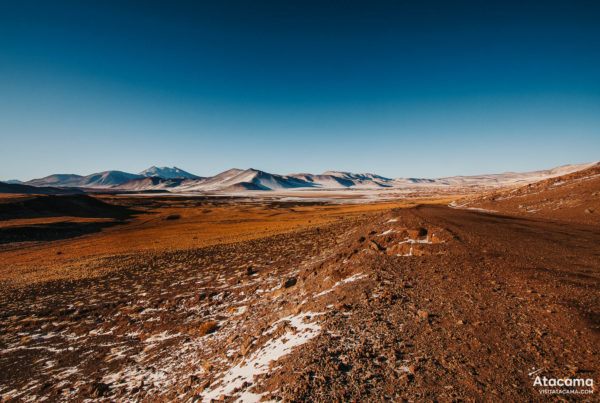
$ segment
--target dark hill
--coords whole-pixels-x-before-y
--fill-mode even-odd
[[[126,219],[134,212],[128,208],[121,206],[109,204],[98,199],[84,194],[78,194],[76,195],[47,195],[39,196],[29,199],[0,204],[0,220],[20,218],[31,218],[52,217],[69,216],[80,217]]]
[[[38,187],[29,185],[19,184],[13,184],[2,182],[0,182],[0,193],[19,194],[80,194],[84,192],[80,189],[70,188],[42,187]]]

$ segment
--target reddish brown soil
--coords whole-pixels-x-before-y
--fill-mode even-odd
[[[481,196],[460,201],[454,204],[464,207],[478,208],[525,217],[527,216],[542,217],[553,220],[595,224],[600,224],[600,164],[588,169],[542,181],[518,188],[502,190]]]
[[[311,228],[338,220],[384,210],[394,207],[416,205],[418,200],[357,204],[304,203],[272,201],[258,201],[229,197],[130,197],[66,195],[62,196],[20,196],[0,198],[0,288],[7,286],[23,286],[28,284],[53,280],[98,277],[115,270],[134,269],[143,256],[169,251],[196,249],[201,247],[261,238],[301,229]]]
[[[51,400],[78,400],[91,397],[108,400],[207,400],[213,397],[231,401],[241,396],[293,401],[457,401],[546,401],[527,373],[540,367],[546,376],[600,379],[600,227],[596,224],[508,216],[436,206],[423,206],[357,215],[309,228],[227,244],[130,256],[127,266],[98,278],[62,279],[9,288],[0,297],[0,394],[9,400],[47,397]],[[290,347],[285,354],[273,354],[274,362],[260,366],[261,359],[277,345]],[[249,365],[255,375],[227,383],[228,376]],[[572,396],[562,397],[592,400],[596,395]]]

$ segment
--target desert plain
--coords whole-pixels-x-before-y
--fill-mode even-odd
[[[3,194],[0,200],[0,395],[3,401],[301,401],[502,401],[593,400],[599,391],[596,384],[582,395],[544,395],[530,373],[543,373],[546,377],[600,379],[600,167],[596,167],[522,186],[485,191],[419,192],[375,198],[345,193],[264,194],[260,196],[89,194],[57,195]]]

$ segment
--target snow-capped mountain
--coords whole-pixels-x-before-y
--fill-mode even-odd
[[[368,173],[355,173],[335,171],[327,171],[320,175],[312,175],[312,177],[317,183],[321,183],[325,187],[329,186],[332,180],[339,182],[343,187],[366,188],[378,188],[391,187],[389,184],[391,179],[379,175]]]
[[[215,176],[201,180],[184,184],[177,190],[188,191],[210,191],[233,190],[276,190],[307,187],[313,187],[314,185],[303,180],[290,176],[277,175],[254,169],[241,170],[239,169],[230,169]]]
[[[180,177],[176,178],[163,178],[156,176],[151,176],[149,177],[142,177],[133,179],[122,184],[111,187],[111,189],[130,191],[162,190],[170,190],[188,182],[197,182],[193,179]]]
[[[195,175],[176,167],[159,167],[153,166],[137,174],[146,177],[159,177],[164,179],[181,178],[186,178],[195,179],[200,178]]]
[[[389,182],[393,179],[388,178],[378,175],[370,173],[356,173],[336,171],[327,171],[321,175],[328,175],[351,180],[356,181],[375,181],[385,183]]]

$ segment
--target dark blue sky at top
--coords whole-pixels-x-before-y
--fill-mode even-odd
[[[320,172],[330,169],[374,172],[389,176],[435,176],[536,169],[600,159],[600,3],[596,1],[531,2],[393,1],[214,1],[113,1],[0,1],[0,179],[27,179],[57,172],[89,173],[109,168],[137,172],[151,165],[176,165],[202,176],[233,167],[253,167],[279,173]]]

